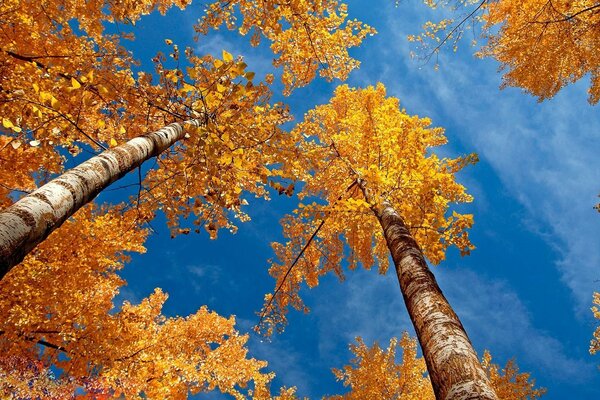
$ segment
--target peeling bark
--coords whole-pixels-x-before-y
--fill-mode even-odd
[[[80,208],[92,200],[105,188],[149,159],[160,154],[185,136],[184,124],[201,125],[200,120],[191,120],[183,123],[173,123],[159,130],[133,139],[124,144],[108,150],[84,162],[41,187],[32,193],[24,197],[0,213],[0,280],[37,245]]]
[[[384,202],[382,207],[372,207],[383,229],[385,237],[394,262],[401,290],[408,312],[417,334],[423,353],[436,398],[440,400],[498,400],[483,369],[468,337],[458,317],[444,296],[425,260],[422,251],[399,215],[389,203]]]

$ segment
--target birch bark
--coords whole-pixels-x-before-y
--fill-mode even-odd
[[[458,317],[446,299],[427,265],[421,250],[400,216],[389,203],[385,202],[381,207],[372,208],[381,225],[394,263],[402,294],[409,314],[416,331],[424,356],[436,399],[441,400],[473,400],[477,399],[498,400],[483,369],[468,337]]]
[[[70,170],[21,199],[0,213],[0,280],[35,247],[81,207],[92,200],[105,188],[149,159],[160,154],[185,136],[184,124],[199,126],[202,122],[197,119],[179,123],[173,123],[159,130],[133,139],[124,144],[105,151]]]

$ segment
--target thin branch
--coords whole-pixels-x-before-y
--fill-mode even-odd
[[[287,278],[296,264],[303,255],[307,249],[323,226],[326,220],[326,217],[321,220],[321,221],[318,227],[312,234],[308,240],[287,270],[283,278],[272,296],[267,304],[263,309],[261,313],[259,321],[257,326],[260,326],[272,304],[274,299],[275,299],[282,288]],[[340,195],[336,201],[341,200],[344,194],[349,191],[358,183],[355,179],[350,186]]]
[[[595,5],[587,7],[573,14],[569,15],[562,14],[562,13],[558,11],[553,7],[557,13],[559,13],[565,17],[561,19],[542,21],[532,21],[533,23],[544,24],[558,23],[562,22],[566,22],[574,18],[583,13],[591,11],[597,8],[600,8],[600,3]]]
[[[452,36],[461,26],[478,12],[488,0],[482,0],[476,8],[469,14],[462,19],[444,38],[425,58],[425,60],[429,60],[435,54],[439,51],[439,50]]]

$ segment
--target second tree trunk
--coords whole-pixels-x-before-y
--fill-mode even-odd
[[[384,203],[382,207],[373,209],[383,229],[388,247],[391,253],[406,306],[420,343],[437,400],[459,400],[476,399],[499,400],[491,386],[486,374],[458,317],[444,296],[425,260],[422,251],[399,215],[389,203]]]

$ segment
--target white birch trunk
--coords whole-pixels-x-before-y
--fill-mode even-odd
[[[486,374],[458,317],[444,296],[425,260],[422,251],[399,215],[389,203],[384,202],[383,207],[372,207],[383,229],[388,247],[391,253],[406,306],[422,349],[436,398],[440,400],[473,400],[478,399],[499,400],[491,386]]]
[[[35,247],[81,207],[92,200],[105,188],[149,159],[160,154],[185,136],[183,124],[200,125],[200,120],[191,120],[183,123],[173,123],[159,130],[133,139],[124,144],[105,151],[61,175],[15,203],[0,213],[0,280]]]

